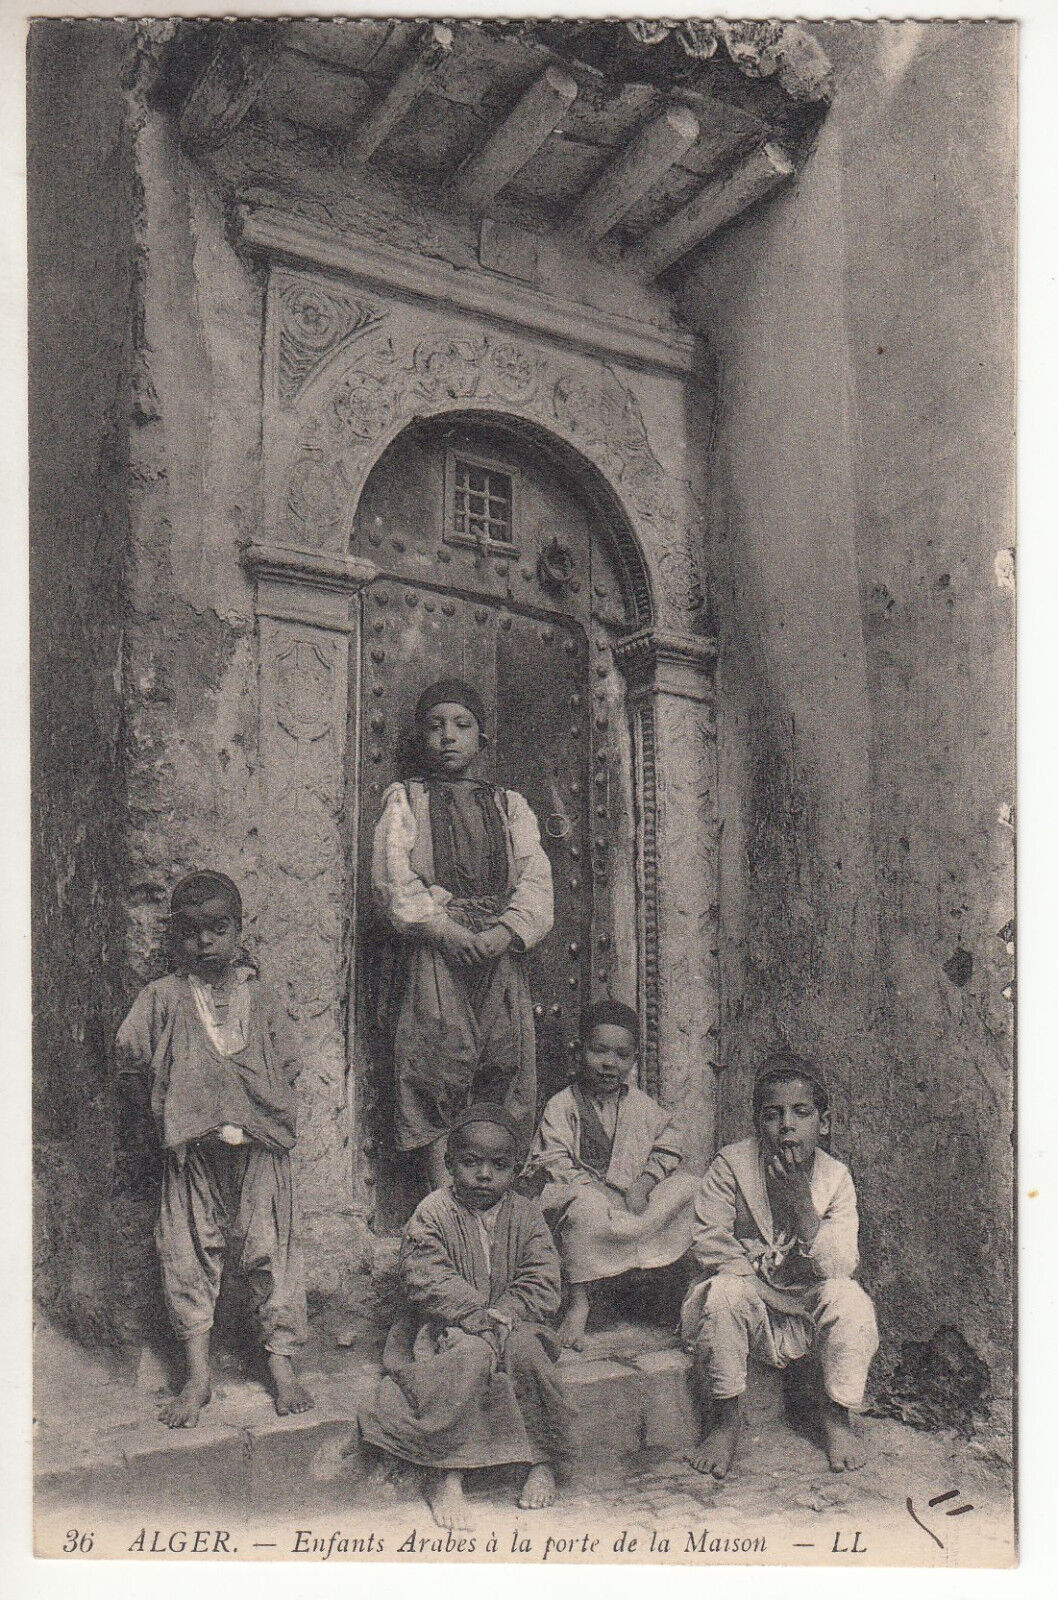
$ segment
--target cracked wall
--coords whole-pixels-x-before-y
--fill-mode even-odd
[[[121,1014],[123,930],[116,889],[123,876],[123,740],[124,575],[129,535],[125,488],[128,459],[127,382],[130,343],[129,304],[133,269],[132,158],[120,85],[132,29],[106,24],[73,29],[58,24],[32,33],[27,65],[33,114],[28,127],[30,277],[30,583],[33,738],[32,749],[35,1274],[40,1301],[51,1314],[82,1337],[111,1342],[123,1338],[146,1291],[123,1267],[143,1236],[137,1207],[121,1182],[120,1142],[108,1080],[109,1042]]]
[[[975,1402],[952,1379],[949,1422],[983,1424],[1001,1444],[1011,1425],[1012,1347],[1013,563],[1015,28],[996,23],[819,27],[819,38],[837,67],[834,105],[797,183],[712,247],[685,299],[688,312],[713,341],[722,375],[711,539],[721,641],[725,1122],[731,1136],[744,1129],[752,1063],[776,1035],[817,1056],[834,1083],[834,1150],[851,1158],[862,1197],[863,1275],[880,1307],[884,1344],[874,1378],[881,1404],[941,1421],[949,1350],[965,1344]]]

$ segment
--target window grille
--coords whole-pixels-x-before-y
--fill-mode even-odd
[[[446,462],[446,508],[444,538],[449,543],[476,548],[484,552],[509,556],[517,554],[516,541],[517,477],[512,470],[494,462],[449,452]]]

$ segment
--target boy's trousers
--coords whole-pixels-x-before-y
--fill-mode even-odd
[[[749,1352],[778,1369],[812,1352],[820,1359],[826,1393],[838,1405],[855,1408],[862,1404],[869,1365],[879,1345],[873,1302],[852,1278],[831,1278],[797,1291],[804,1298],[806,1316],[794,1315],[772,1309],[763,1301],[754,1277],[719,1274],[710,1281],[693,1347],[712,1399],[729,1399],[744,1392]]]
[[[273,1151],[256,1142],[233,1146],[208,1136],[165,1154],[160,1211],[155,1233],[166,1304],[175,1331],[182,1340],[211,1329],[226,1259],[247,1277],[264,1346],[271,1354],[288,1355],[307,1338],[307,1315],[303,1272],[294,1227],[290,1154]]]

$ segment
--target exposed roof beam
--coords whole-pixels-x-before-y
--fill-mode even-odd
[[[793,162],[784,150],[776,144],[768,143],[750,155],[723,179],[707,184],[698,195],[666,222],[651,230],[625,254],[624,262],[643,277],[655,277],[761,198],[776,185],[790,176],[794,170]]]
[[[227,27],[217,49],[189,94],[181,113],[179,127],[181,141],[188,150],[218,147],[232,135],[249,111],[277,62],[288,27],[285,23],[268,27],[266,31],[250,31],[240,27]]]
[[[520,99],[509,114],[494,130],[483,148],[467,160],[451,181],[449,194],[452,201],[478,214],[533,155],[557,126],[578,93],[577,83],[571,76],[552,64]]]
[[[568,231],[591,244],[602,238],[698,139],[700,127],[696,116],[685,106],[672,106],[646,124],[632,141],[610,164],[579,200],[567,224]]]
[[[448,58],[453,44],[453,31],[444,24],[436,23],[427,26],[417,40],[415,54],[394,81],[380,102],[368,115],[352,137],[347,148],[347,159],[354,163],[363,164],[367,162],[425,89],[431,76]]]

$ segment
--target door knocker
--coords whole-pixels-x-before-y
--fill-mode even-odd
[[[571,585],[575,568],[575,562],[571,551],[554,537],[551,542],[540,554],[537,565],[537,575],[542,587],[555,594],[560,594]]]

